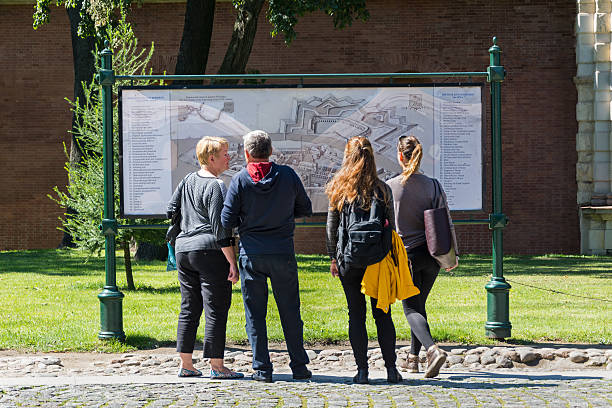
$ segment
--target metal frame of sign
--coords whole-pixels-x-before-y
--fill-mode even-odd
[[[206,86],[198,85],[179,85],[160,86],[156,85],[136,86],[119,86],[119,109],[119,180],[120,200],[119,217],[129,219],[154,219],[165,218],[167,214],[126,214],[125,207],[124,162],[123,95],[123,90],[174,90],[213,89],[217,90],[229,89],[233,90],[240,89],[281,89],[354,88],[432,88],[459,87],[480,87],[481,121],[481,130],[480,135],[481,139],[480,160],[481,184],[481,208],[456,210],[462,213],[478,213],[484,210],[486,199],[486,164],[484,155],[486,148],[485,139],[486,131],[485,123],[486,111],[484,103],[484,83],[464,82],[448,83],[421,83],[399,84],[312,84],[305,85],[299,84],[290,85],[280,84],[250,85],[210,85]],[[312,215],[325,215],[325,212],[317,212]],[[306,219],[304,224],[309,224]]]

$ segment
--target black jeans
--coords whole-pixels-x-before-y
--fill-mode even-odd
[[[414,355],[418,355],[422,345],[427,349],[433,345],[434,343],[427,320],[427,316],[425,308],[426,301],[429,294],[439,273],[440,268],[435,259],[430,256],[426,244],[408,251],[407,253],[411,266],[411,272],[414,285],[420,290],[419,294],[411,297],[402,301],[405,315],[410,326],[411,330],[411,346],[410,353]]]
[[[309,360],[303,345],[303,322],[301,318],[297,263],[294,254],[281,254],[277,255],[240,255],[239,260],[239,265],[246,322],[246,330],[253,354],[253,369],[271,373],[273,369],[269,354],[266,320],[268,299],[268,290],[267,279],[270,279],[273,294],[276,302],[290,360],[290,367],[294,372],[304,370]]]
[[[196,335],[203,308],[205,313],[205,330],[203,352],[205,358],[223,358],[226,338],[226,328],[228,313],[231,303],[231,282],[227,280],[229,269],[229,264],[220,250],[200,250],[175,253],[181,294],[181,310],[179,314],[177,334],[177,351],[183,353],[192,353],[195,345]]]
[[[349,269],[339,276],[346,296],[349,318],[349,338],[353,352],[356,364],[359,369],[368,369],[367,355],[368,339],[366,325],[366,306],[365,295],[361,293],[361,283],[366,269]],[[380,346],[385,366],[389,368],[395,367],[396,357],[395,347],[396,343],[396,333],[393,321],[391,315],[391,307],[386,314],[380,309],[376,308],[377,299],[371,297],[371,306],[373,315],[377,329],[378,342]]]

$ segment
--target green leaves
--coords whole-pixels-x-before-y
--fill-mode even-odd
[[[340,29],[351,25],[354,20],[366,21],[369,17],[369,12],[366,8],[366,0],[270,0],[267,17],[273,28],[270,35],[275,36],[279,34],[284,34],[284,39],[287,44],[291,43],[297,36],[295,28],[299,18],[305,14],[317,11],[322,11],[333,19],[334,27]],[[238,8],[237,3],[244,3],[244,1],[234,1],[234,6]]]
[[[34,8],[35,10],[33,16],[33,28],[37,29],[44,24],[49,22],[50,9],[49,4],[50,6],[50,0],[37,0]],[[58,6],[62,4],[58,0],[57,4]]]
[[[81,19],[78,28],[78,35],[82,37],[99,37],[104,36],[107,27],[116,26],[118,25],[122,15],[124,15],[131,4],[133,0],[56,0],[55,4],[59,6],[63,5],[67,8],[78,8]],[[33,28],[37,29],[50,21],[50,8],[51,0],[36,0],[35,9],[33,16]]]

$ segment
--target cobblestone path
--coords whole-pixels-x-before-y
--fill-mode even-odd
[[[342,407],[360,408],[373,407],[539,407],[612,407],[612,381],[608,378],[584,378],[578,373],[572,376],[562,376],[541,373],[536,375],[477,373],[451,373],[435,380],[408,379],[397,385],[386,384],[382,379],[374,379],[370,385],[352,385],[349,377],[316,376],[312,382],[288,381],[288,374],[270,385],[249,380],[227,381],[215,381],[204,379],[187,382],[135,384],[125,383],[68,385],[0,386],[0,407],[145,407],[149,408],[164,407],[323,407],[331,408]]]

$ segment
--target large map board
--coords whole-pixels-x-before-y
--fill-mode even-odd
[[[346,141],[352,136],[367,136],[373,145],[380,179],[386,180],[402,172],[397,160],[396,147],[399,136],[414,134],[425,147],[421,169],[425,174],[439,179],[446,192],[452,210],[481,210],[483,205],[482,118],[482,85],[464,86],[437,84],[426,86],[300,87],[208,88],[124,87],[120,90],[120,143],[121,217],[163,217],[173,190],[186,174],[199,168],[194,147],[202,136],[220,136],[229,140],[230,169],[221,176],[226,183],[245,165],[243,151],[242,136],[251,130],[260,129],[267,131],[273,140],[273,161],[291,166],[300,176],[313,203],[313,212],[323,213],[327,211],[327,200],[323,187],[341,164]]]

